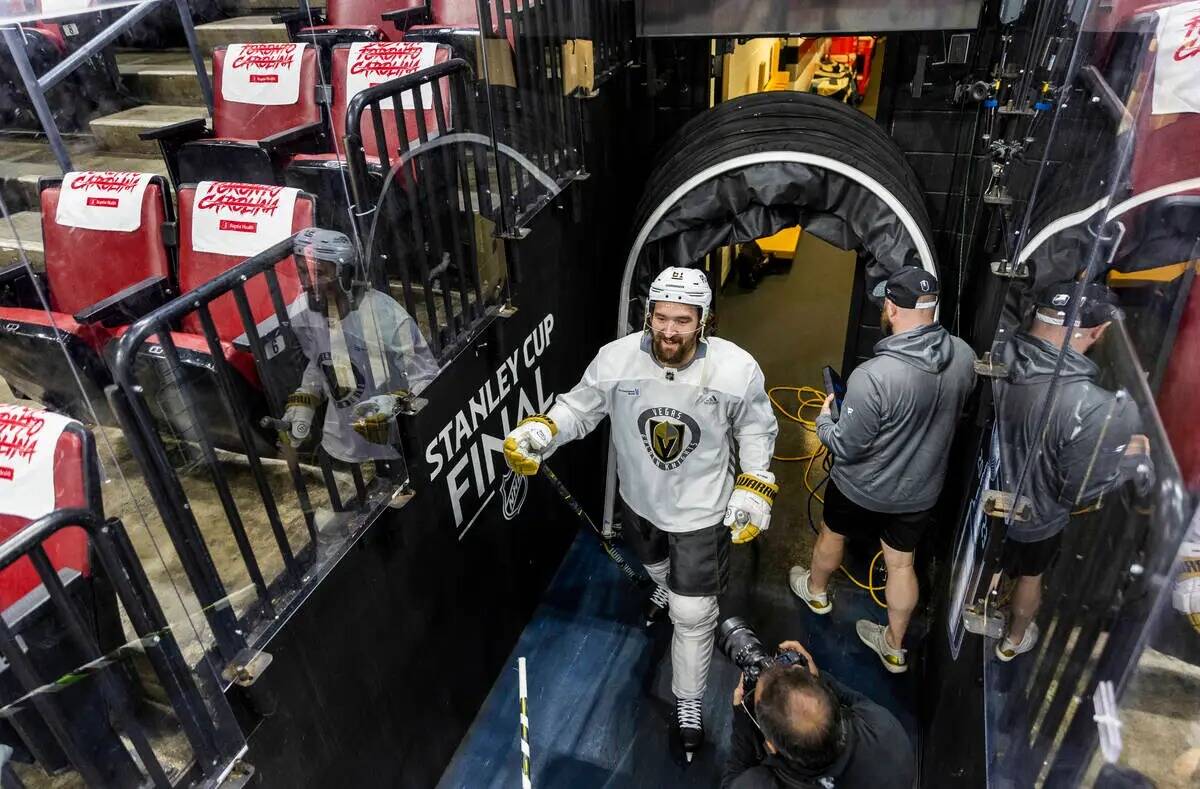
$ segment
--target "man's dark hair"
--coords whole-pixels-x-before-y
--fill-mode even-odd
[[[804,666],[777,666],[764,671],[759,680],[761,692],[755,704],[756,717],[765,736],[784,758],[806,768],[819,769],[830,765],[836,760],[844,746],[843,714],[837,698],[831,689]]]

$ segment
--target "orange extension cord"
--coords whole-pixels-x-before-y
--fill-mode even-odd
[[[805,409],[815,409],[818,413],[824,402],[826,395],[822,390],[809,386],[775,386],[768,389],[768,396],[773,406],[790,421],[797,422],[806,430],[815,434],[816,430],[815,417],[810,419],[804,416]],[[818,443],[818,448],[809,454],[795,457],[785,457],[774,454],[773,459],[784,462],[807,462],[803,478],[806,487],[810,494],[823,504],[824,499],[817,489],[824,480],[814,486],[810,479],[810,472],[817,459],[824,459],[827,454],[827,449]],[[873,558],[870,565],[867,584],[861,583],[843,564],[840,568],[847,578],[858,587],[869,592],[875,603],[881,607],[886,608],[886,603],[879,598],[876,593],[884,590],[885,586],[877,586],[873,584],[876,567],[883,554],[880,550]],[[797,406],[794,412],[785,407],[776,397],[775,392],[794,392],[797,400]]]

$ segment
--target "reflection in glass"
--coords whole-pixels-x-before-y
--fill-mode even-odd
[[[1126,480],[1136,480],[1141,491],[1147,492],[1153,475],[1147,436],[1141,434],[1139,409],[1125,390],[1109,391],[1096,383],[1101,368],[1086,355],[1119,316],[1113,295],[1106,287],[1094,284],[1082,288],[1072,281],[1050,285],[1038,294],[1032,319],[1002,350],[1001,359],[1008,367],[1008,377],[996,387],[997,419],[1001,435],[1001,488],[1013,497],[1012,516],[1002,554],[1001,567],[1016,582],[1007,633],[995,652],[1005,662],[1031,650],[1038,640],[1038,626],[1033,622],[1041,603],[1043,574],[1053,566],[1061,547],[1062,533],[1073,513],[1098,506],[1105,495]],[[1078,315],[1072,326],[1068,324],[1068,314]]]
[[[283,420],[289,426],[280,439],[296,446],[308,441],[319,404],[326,403],[320,442],[324,451],[337,460],[353,464],[367,460],[392,461],[399,459],[395,417],[433,378],[439,368],[415,321],[396,301],[361,279],[357,255],[349,237],[336,231],[308,229],[297,236],[293,250],[306,294],[288,310],[292,326],[307,361],[299,388],[291,394]]]

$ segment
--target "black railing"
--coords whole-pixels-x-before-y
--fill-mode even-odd
[[[573,0],[570,10],[572,22],[572,38],[591,40],[593,48],[595,80],[597,84],[603,83],[621,67],[632,63],[632,47],[634,36],[634,0]]]
[[[506,283],[498,279],[485,293],[481,260],[502,221],[498,203],[505,193],[492,188],[497,173],[508,173],[506,160],[498,170],[491,164],[491,138],[482,132],[470,87],[474,80],[469,64],[459,58],[358,92],[347,108],[345,142],[359,235],[368,259],[385,262],[371,278],[401,291],[404,309],[422,324],[433,353],[444,362],[494,313],[494,307],[503,300]],[[372,134],[378,155],[369,158],[362,143],[364,134]],[[384,113],[390,113],[395,131],[395,142],[388,139]],[[422,92],[428,86],[431,95],[428,107]],[[391,99],[391,110],[380,106]],[[433,113],[432,127],[425,115]]]
[[[526,0],[509,0],[496,4],[494,17],[482,21],[486,35],[504,39],[512,31],[515,96],[504,86],[491,82],[490,93],[497,139],[527,154],[540,169],[549,174],[561,188],[582,173],[583,156],[580,107],[567,96],[563,44],[573,39],[571,9],[567,3]],[[541,205],[522,206],[514,221],[522,225]]]
[[[280,242],[131,324],[117,346],[112,363],[114,384],[107,393],[200,606],[212,628],[217,652],[226,665],[237,664],[279,622],[301,589],[317,581],[318,540],[329,553],[357,534],[366,521],[356,516],[372,516],[403,479],[398,464],[376,463],[372,482],[367,483],[368,463],[336,463],[319,447],[313,459],[323,479],[319,491],[336,517],[354,516],[354,522],[341,524],[336,539],[318,533],[313,498],[298,451],[285,442],[276,447],[286,465],[291,490],[275,491],[269,480],[264,457],[273,438],[264,440],[263,426],[283,417],[289,393],[298,386],[303,360],[295,337],[281,279],[301,283],[298,299],[303,300],[309,284],[306,270],[293,262],[291,238]],[[237,615],[180,475],[180,444],[184,455],[197,456],[207,471],[247,575],[257,594],[256,603]],[[250,474],[255,522],[267,520],[273,551],[255,547],[247,532],[247,515],[241,508],[227,472],[228,459],[220,454],[215,437],[219,432],[234,437],[225,447],[243,455]],[[219,336],[211,307],[217,299],[234,299],[244,334],[231,343],[252,356],[262,390],[255,389],[225,356],[228,341]],[[197,358],[192,350],[186,359],[171,334],[186,318],[198,321],[208,353]],[[258,281],[264,283],[270,298],[271,315],[255,317],[247,289]],[[282,514],[283,503],[300,512],[307,541],[298,547]],[[352,478],[354,495],[344,498],[335,473],[340,468]],[[273,578],[263,567],[267,563],[282,565],[280,575]],[[177,403],[176,412],[163,415],[163,401]]]
[[[241,735],[215,680],[202,692],[203,676],[192,672],[161,609],[120,519],[101,520],[95,511],[80,508],[56,510],[29,525],[0,545],[0,573],[25,557],[31,561],[56,618],[55,623],[70,641],[58,647],[79,656],[83,662],[65,675],[45,667],[10,623],[8,615],[0,619],[0,651],[24,693],[4,706],[5,717],[17,723],[20,710],[28,707],[37,713],[72,766],[89,786],[136,786],[148,781],[155,787],[170,787],[178,775],[168,776],[145,728],[137,719],[130,679],[119,667],[127,654],[144,652],[172,708],[175,717],[190,746],[196,768],[212,784],[241,752]],[[106,581],[112,586],[138,637],[133,650],[104,651],[75,595],[65,585],[63,575],[53,567],[43,544],[67,527],[84,530]],[[88,707],[63,689],[94,681],[109,715],[84,715]],[[132,746],[140,763],[138,768],[117,733],[118,728]],[[197,671],[208,671],[205,663]]]

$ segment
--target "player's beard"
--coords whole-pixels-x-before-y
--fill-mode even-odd
[[[884,337],[890,336],[892,332],[892,324],[889,318],[886,307],[881,310],[880,325]]]
[[[676,335],[669,339],[663,334],[656,332],[653,335],[653,346],[656,359],[662,364],[668,366],[678,366],[690,357],[698,342],[698,332],[687,335]]]

